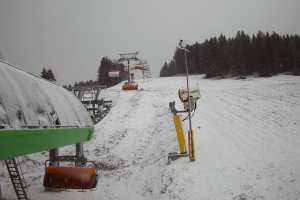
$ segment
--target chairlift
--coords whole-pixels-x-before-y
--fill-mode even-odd
[[[79,159],[75,156],[59,156],[53,161],[57,162],[56,165],[51,165],[51,161],[47,160],[45,163],[45,173],[44,177],[43,184],[46,189],[79,189],[83,190],[95,188],[97,184],[98,180],[98,171],[95,162],[91,161],[87,161],[85,158]],[[73,163],[73,166],[68,165],[64,166],[61,166],[62,162],[69,162]],[[81,163],[78,165],[75,163]]]
[[[122,87],[122,90],[137,90],[138,88],[138,83],[134,82],[125,82]]]

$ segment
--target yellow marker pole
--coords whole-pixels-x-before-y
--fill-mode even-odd
[[[187,153],[185,143],[185,139],[181,124],[181,120],[179,116],[175,113],[174,115],[173,113],[173,119],[176,131],[177,138],[179,147],[180,154],[185,154]]]
[[[189,153],[189,157],[190,161],[195,161],[194,145],[193,135],[193,131],[191,130],[189,130],[188,135],[188,141]]]

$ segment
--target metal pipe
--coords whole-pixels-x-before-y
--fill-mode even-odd
[[[128,67],[128,82],[130,82],[130,61],[131,60],[127,59]]]
[[[56,149],[51,149],[49,150],[49,154],[50,166],[59,166],[59,162],[55,161],[58,159],[55,159],[59,156],[59,152],[58,148],[54,148]]]
[[[189,130],[192,131],[191,113],[191,102],[190,95],[189,80],[188,66],[187,61],[187,50],[188,49],[184,48],[185,56],[185,60],[186,76],[187,87],[188,95],[188,108],[189,124]]]
[[[83,158],[84,158],[83,149],[83,143],[77,143],[76,146],[76,161],[75,165],[77,166],[81,166]]]
[[[2,195],[1,188],[1,184],[0,186],[0,200],[3,200]]]

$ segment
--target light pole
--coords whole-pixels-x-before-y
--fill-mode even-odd
[[[181,40],[179,42],[179,48],[183,50],[184,50],[185,62],[186,79],[187,88],[188,96],[188,110],[189,126],[189,130],[192,130],[191,113],[191,101],[190,96],[189,79],[188,65],[187,60],[187,52],[189,52],[189,51],[186,47],[185,41]]]
[[[191,100],[190,96],[189,79],[188,65],[187,60],[187,52],[189,52],[188,48],[187,50],[187,45],[185,41],[184,40],[180,40],[179,43],[179,49],[184,50],[185,60],[186,79],[186,80],[188,96],[188,109],[189,127],[188,135],[189,149],[189,157],[190,161],[194,161],[195,160],[194,151],[193,132],[192,128],[191,113]]]

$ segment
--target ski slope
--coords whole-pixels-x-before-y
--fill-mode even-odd
[[[47,157],[47,153],[37,154],[23,158],[23,170],[26,178],[31,185],[29,189],[29,195],[32,200],[38,199],[91,200],[101,199],[108,200],[130,199],[134,200],[167,199],[176,200],[223,199],[244,200],[281,199],[300,200],[300,77],[284,75],[267,78],[250,78],[243,80],[226,79],[218,80],[208,80],[198,76],[191,76],[191,84],[200,88],[202,96],[199,102],[199,106],[193,118],[196,162],[189,162],[186,157],[167,164],[167,153],[177,151],[177,141],[171,113],[168,107],[169,102],[175,100],[178,110],[181,106],[177,96],[177,89],[185,85],[185,77],[174,77],[155,79],[142,83],[144,90],[124,92],[120,90],[121,84],[107,90],[104,95],[112,99],[114,104],[110,112],[95,128],[95,138],[85,146],[85,153],[90,160],[96,160],[101,169],[97,188],[87,192],[71,191],[53,192],[45,192],[42,185],[43,162]],[[3,196],[13,199],[14,195],[3,164],[1,163],[0,176]],[[64,152],[73,152],[73,147],[64,148]],[[183,122],[183,126],[187,131],[187,122]]]

